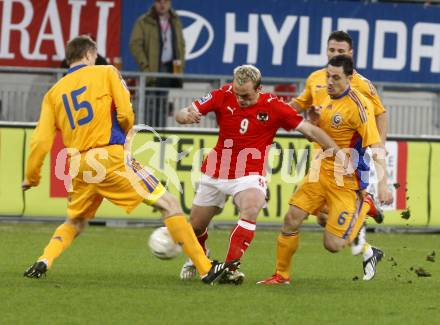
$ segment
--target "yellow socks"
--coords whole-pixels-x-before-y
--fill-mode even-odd
[[[360,229],[364,223],[366,219],[368,211],[370,210],[370,208],[369,204],[365,203],[363,203],[361,210],[351,232],[349,236],[348,241],[350,243],[356,238],[358,234]]]
[[[290,235],[279,234],[277,238],[277,245],[276,268],[276,273],[280,275],[286,279],[290,279],[290,274],[291,260],[293,255],[296,251],[298,247],[299,243],[299,232],[294,234]]]
[[[193,262],[199,274],[202,276],[208,273],[211,268],[211,262],[204,253],[203,249],[199,243],[195,234],[191,226],[183,215],[175,215],[165,219],[164,222],[168,229],[174,241],[180,244],[182,248],[185,253]]]
[[[51,268],[54,260],[59,257],[64,250],[68,248],[74,239],[77,234],[76,228],[72,225],[64,223],[57,228],[48,244],[45,248],[42,256],[37,259],[40,261],[42,260],[47,261],[48,268]]]

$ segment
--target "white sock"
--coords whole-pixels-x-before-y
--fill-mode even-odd
[[[373,251],[371,246],[367,243],[365,243],[363,256],[363,260],[365,261],[372,257],[373,255]]]

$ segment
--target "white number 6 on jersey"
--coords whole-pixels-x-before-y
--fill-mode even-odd
[[[245,119],[242,120],[240,124],[240,134],[245,134],[247,131],[249,123],[249,120],[245,118]]]

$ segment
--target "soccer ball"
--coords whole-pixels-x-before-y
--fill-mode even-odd
[[[160,259],[172,259],[179,255],[182,251],[180,245],[176,244],[173,240],[167,228],[165,227],[160,227],[153,231],[150,236],[148,244],[153,255]]]

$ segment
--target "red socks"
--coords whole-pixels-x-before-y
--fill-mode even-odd
[[[249,246],[254,236],[256,227],[256,223],[252,221],[247,220],[240,218],[237,224],[231,233],[227,257],[226,258],[226,262],[232,261],[236,259],[240,259],[246,250]]]

